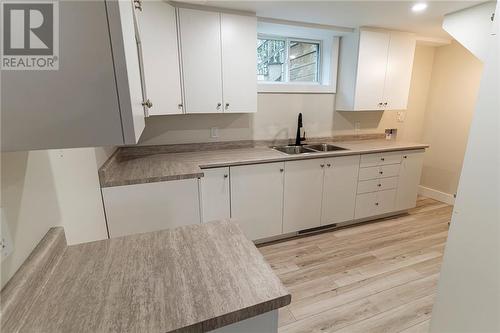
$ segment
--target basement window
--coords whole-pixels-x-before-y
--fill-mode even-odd
[[[259,93],[321,93],[334,94],[336,90],[339,44],[341,32],[326,28],[289,24],[262,19],[258,21],[257,30],[257,84]]]
[[[267,82],[305,82],[320,83],[320,70],[319,66],[321,61],[320,57],[321,41],[285,38],[277,38],[260,36],[257,41],[257,80]]]

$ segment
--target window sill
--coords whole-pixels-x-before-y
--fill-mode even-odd
[[[330,94],[335,94],[337,89],[332,85],[326,85],[310,83],[311,84],[303,83],[257,83],[257,89],[258,93],[307,93]]]

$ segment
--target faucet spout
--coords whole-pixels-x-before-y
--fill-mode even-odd
[[[305,141],[305,130],[303,135],[301,138],[301,129],[303,126],[302,113],[299,113],[298,118],[297,127],[297,131],[295,144],[296,146],[300,146],[302,145],[302,141]]]

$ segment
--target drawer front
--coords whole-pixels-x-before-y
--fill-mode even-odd
[[[377,166],[375,167],[360,168],[359,173],[359,181],[369,180],[372,179],[376,179],[380,178],[381,174],[380,175],[381,169],[381,168]]]
[[[375,179],[363,181],[358,182],[357,193],[359,194],[373,192],[386,190],[393,189],[397,188],[398,181],[398,177],[392,177],[388,178]]]
[[[385,165],[396,164],[401,164],[402,154],[401,152],[383,152],[385,153],[367,154],[361,156],[360,167],[369,167]]]
[[[392,212],[395,210],[396,189],[387,190],[368,193],[358,194],[356,198],[355,219],[360,219],[384,214]]]
[[[394,164],[392,165],[385,165],[381,166],[379,170],[379,174],[381,178],[394,177],[399,176],[400,164]]]

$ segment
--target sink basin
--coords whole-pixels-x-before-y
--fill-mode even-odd
[[[297,146],[292,145],[288,146],[283,146],[273,147],[273,149],[277,150],[284,153],[292,155],[299,154],[311,153],[315,153],[318,152],[314,150],[303,146]]]
[[[311,145],[307,145],[305,146],[306,148],[321,152],[338,151],[343,150],[347,150],[347,149],[340,147],[328,144],[313,144]]]

